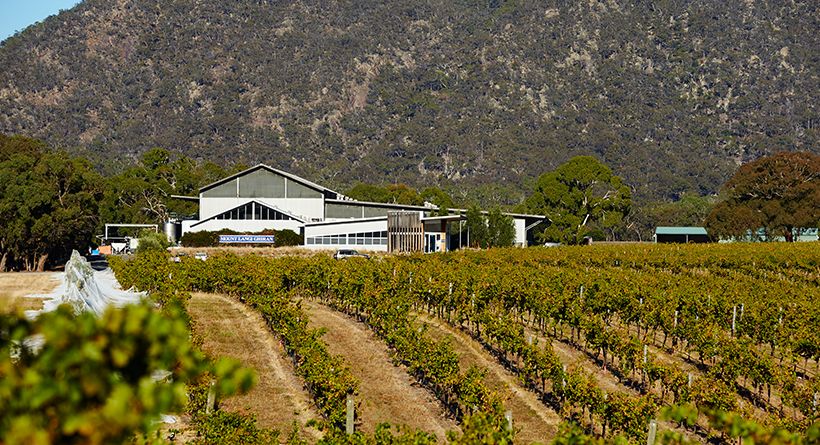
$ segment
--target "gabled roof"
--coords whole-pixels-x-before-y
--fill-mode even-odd
[[[267,204],[255,199],[242,203],[229,209],[224,210],[217,214],[209,217],[205,219],[197,221],[191,225],[192,228],[200,225],[211,220],[215,220],[217,216],[224,214],[224,213],[232,211],[240,207],[243,207],[252,202],[264,207],[274,210],[287,216],[301,223],[305,223],[306,221],[303,217],[297,216],[288,211],[285,210],[278,207]]]
[[[259,164],[255,166],[200,188],[200,193],[223,184],[231,181],[237,178],[248,174],[258,170],[263,169],[275,174],[285,177],[290,180],[297,182],[305,186],[313,189],[322,193],[326,196],[332,196],[338,199],[345,196],[339,193],[292,174],[286,172],[263,164]]]

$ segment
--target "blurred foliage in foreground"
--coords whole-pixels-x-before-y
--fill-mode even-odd
[[[164,316],[146,304],[109,310],[99,319],[87,312],[75,317],[69,306],[62,306],[55,312],[42,314],[33,323],[20,316],[0,315],[0,437],[8,444],[34,444],[73,443],[98,444],[122,443],[140,434],[146,436],[157,427],[153,423],[163,413],[178,412],[186,403],[186,383],[207,372],[217,379],[216,389],[223,395],[247,391],[254,383],[254,373],[231,361],[221,360],[213,363],[190,346],[188,327],[179,309],[166,308]]]

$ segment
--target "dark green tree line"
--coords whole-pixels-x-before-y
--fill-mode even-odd
[[[83,250],[93,242],[93,234],[99,222],[98,208],[103,196],[103,178],[92,170],[89,164],[80,158],[72,159],[63,151],[53,151],[39,141],[19,136],[10,137],[0,134],[0,183],[4,184],[0,192],[0,218],[4,222],[0,227],[0,270],[43,270],[48,262],[58,257],[65,257],[74,249]]]

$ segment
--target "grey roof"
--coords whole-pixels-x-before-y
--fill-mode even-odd
[[[325,203],[355,206],[375,207],[384,208],[393,208],[398,210],[419,211],[430,211],[431,208],[423,206],[410,205],[386,203],[371,202],[367,201],[362,201],[347,199],[327,199]]]
[[[366,222],[383,221],[387,221],[388,216],[377,216],[379,217],[359,218],[350,218],[330,220],[313,222],[305,222],[304,225],[306,227],[314,227],[330,225],[335,225],[356,224]]]
[[[341,198],[344,195],[314,183],[308,180],[275,168],[263,164],[259,164],[255,166],[200,188],[200,193],[217,186],[260,169],[265,169],[273,173],[280,175],[314,189],[323,193],[327,193],[334,194]]]

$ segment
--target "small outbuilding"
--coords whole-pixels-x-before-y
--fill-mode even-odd
[[[655,231],[654,238],[656,243],[706,243],[711,241],[705,228],[701,227],[657,227]]]

